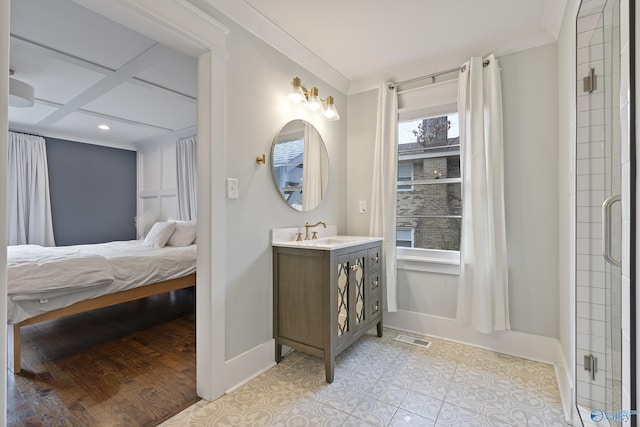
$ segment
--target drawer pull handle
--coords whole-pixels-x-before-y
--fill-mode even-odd
[[[379,305],[374,305],[373,308],[374,313],[376,311],[378,311],[379,307]]]
[[[379,260],[379,259],[378,255],[376,255],[372,257],[372,259],[374,262],[378,262]]]
[[[377,287],[378,285],[378,280],[374,280],[373,283],[372,283],[374,287]]]

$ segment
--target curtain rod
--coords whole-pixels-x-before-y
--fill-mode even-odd
[[[9,129],[9,132],[26,135],[31,136],[41,137],[44,138],[44,136],[37,134],[20,131],[11,129]]]
[[[431,78],[434,81],[431,83],[435,83],[435,78],[439,76],[457,71],[465,71],[465,65],[461,66],[442,71],[423,76],[418,77],[411,79],[395,83],[389,84],[389,89],[393,90],[398,86],[415,82]],[[489,60],[483,60],[483,67],[488,66],[490,62]]]

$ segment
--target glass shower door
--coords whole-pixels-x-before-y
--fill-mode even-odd
[[[621,398],[622,353],[621,348],[622,219],[620,202],[621,186],[620,95],[620,51],[619,0],[589,0],[582,3],[577,22],[577,140],[576,163],[576,399],[583,421],[600,421],[599,417],[622,409]],[[610,425],[619,427],[620,421],[609,420]]]
[[[620,30],[619,1],[608,1],[603,14],[605,43],[604,44],[604,57],[605,77],[604,81],[605,107],[604,172],[605,200],[602,207],[602,251],[604,259],[605,287],[605,345],[606,355],[605,390],[605,404],[608,412],[616,412],[622,409],[621,395],[622,389],[622,343],[621,339],[622,293],[622,243],[621,170],[620,107]],[[621,425],[620,421],[610,420],[610,425]]]

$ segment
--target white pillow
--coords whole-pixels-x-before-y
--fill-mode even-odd
[[[191,245],[194,241],[196,237],[197,231],[197,221],[175,221],[176,226],[175,230],[169,239],[167,243],[168,246],[187,246]]]
[[[148,233],[143,243],[144,245],[152,247],[158,247],[160,248],[164,247],[175,230],[176,226],[175,222],[156,222]]]

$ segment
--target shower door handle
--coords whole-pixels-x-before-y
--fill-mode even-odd
[[[614,258],[611,254],[611,206],[616,202],[621,201],[621,195],[613,195],[605,200],[602,206],[602,214],[603,218],[602,225],[603,249],[603,256],[607,262],[615,266],[620,267],[622,266],[622,262]]]

